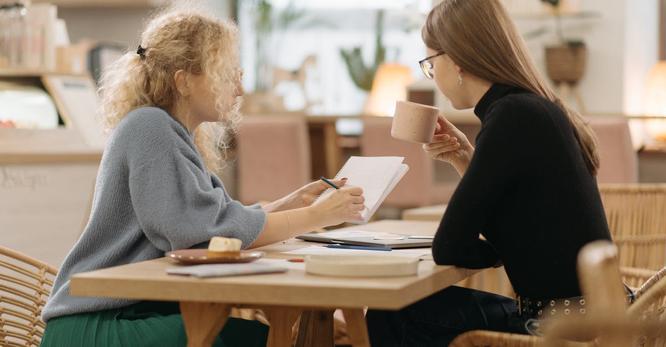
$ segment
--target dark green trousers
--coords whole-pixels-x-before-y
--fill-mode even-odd
[[[178,304],[174,302],[154,302],[146,301],[122,308],[60,317],[54,318],[48,321],[41,345],[46,347],[65,346],[70,347],[83,346],[87,347],[100,346],[153,346],[157,347],[186,346],[187,340]],[[257,321],[229,318],[223,329],[214,342],[214,347],[258,346],[266,346],[269,327]]]

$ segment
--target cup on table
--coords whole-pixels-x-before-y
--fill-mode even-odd
[[[429,143],[431,142],[435,132],[439,110],[431,106],[405,101],[397,101],[391,129],[391,137],[406,141],[420,143]]]

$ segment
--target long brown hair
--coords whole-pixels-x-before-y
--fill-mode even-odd
[[[594,133],[578,112],[566,106],[538,72],[517,29],[499,0],[444,0],[434,7],[428,16],[422,31],[422,36],[426,46],[438,52],[445,52],[462,69],[480,78],[493,82],[519,87],[543,97],[559,106],[567,116],[574,128],[574,133],[580,147],[588,169],[592,175],[596,175],[599,165],[599,157]]]

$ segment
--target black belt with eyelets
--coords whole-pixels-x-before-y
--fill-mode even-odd
[[[517,297],[518,311],[519,315],[528,318],[542,319],[549,316],[579,314],[586,314],[586,307],[585,309],[586,302],[583,296],[579,296],[567,298],[551,299],[536,299],[519,296]],[[628,286],[624,285],[627,296],[627,303],[632,303],[634,299],[634,293]]]
[[[553,299],[534,299],[523,297],[518,297],[518,312],[520,316],[531,318],[541,319],[547,317],[561,314],[565,315],[576,314],[586,314],[585,304],[586,305],[585,299],[581,296],[576,297]]]

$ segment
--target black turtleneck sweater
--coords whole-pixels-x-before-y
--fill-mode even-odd
[[[481,121],[481,130],[477,137],[475,151],[470,163],[449,203],[433,243],[433,255],[436,263],[471,268],[483,268],[503,264],[517,295],[534,298],[560,298],[580,295],[576,269],[577,254],[586,243],[601,239],[611,240],[595,177],[588,171],[572,125],[563,111],[554,103],[522,89],[495,83],[478,103],[474,111]],[[486,240],[478,238],[481,233]]]

